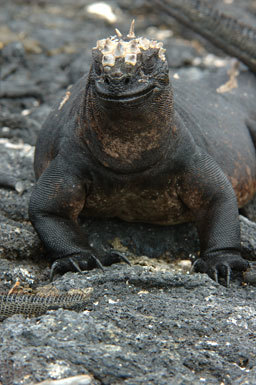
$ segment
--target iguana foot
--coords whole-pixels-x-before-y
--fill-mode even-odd
[[[249,262],[244,259],[238,255],[226,255],[224,256],[218,256],[212,257],[205,259],[201,258],[197,259],[193,265],[192,270],[196,272],[206,273],[214,280],[218,283],[220,278],[224,278],[227,287],[229,286],[232,269],[239,272],[242,272],[247,270],[249,266]]]
[[[74,271],[82,273],[93,268],[98,267],[104,271],[104,266],[109,266],[114,263],[119,262],[121,260],[130,265],[131,265],[127,257],[125,252],[121,252],[117,250],[113,249],[109,249],[105,254],[96,256],[93,252],[93,250],[86,252],[82,254],[77,254],[61,258],[54,261],[51,267],[50,274],[50,281],[52,281],[55,274],[60,273],[62,274],[69,271]]]

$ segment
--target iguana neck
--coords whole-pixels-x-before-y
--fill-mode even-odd
[[[208,3],[202,0],[155,0],[167,13],[179,21],[203,36],[216,46],[220,48],[226,53],[239,59],[245,64],[254,72],[256,72],[256,29],[239,22],[231,17],[224,15],[214,8]]]
[[[171,127],[173,118],[172,97],[172,91],[169,87],[162,91],[156,90],[150,99],[144,101],[136,104],[136,102],[126,103],[109,102],[104,105],[96,96],[92,87],[88,87],[84,111],[85,117],[81,120],[87,122],[87,127],[84,131],[84,139],[91,152],[101,164],[118,172],[136,172],[150,167],[158,162],[163,157],[167,150],[171,137]]]

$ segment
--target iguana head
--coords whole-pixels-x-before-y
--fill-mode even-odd
[[[143,102],[158,91],[164,88],[169,84],[168,69],[168,65],[165,56],[165,50],[163,47],[163,43],[141,37],[136,37],[134,31],[134,20],[127,36],[123,37],[119,30],[115,29],[117,34],[106,39],[98,40],[96,46],[92,51],[93,56],[92,71],[93,87],[98,97],[102,102],[123,103],[129,104],[134,103]]]

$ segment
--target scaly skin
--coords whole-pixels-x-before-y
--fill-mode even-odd
[[[0,322],[7,318],[15,314],[21,314],[27,317],[35,317],[39,316],[43,314],[49,310],[55,310],[61,308],[72,310],[81,310],[85,309],[86,303],[88,299],[86,295],[80,294],[69,294],[55,295],[43,296],[28,294],[0,294]]]
[[[92,217],[117,217],[130,222],[140,221],[165,225],[192,221],[196,224],[200,240],[200,259],[196,261],[195,269],[217,280],[219,276],[225,276],[228,285],[231,270],[245,271],[249,264],[240,256],[240,233],[238,209],[252,198],[256,190],[256,164],[254,143],[256,80],[253,74],[245,71],[238,76],[238,87],[227,93],[217,93],[216,89],[227,80],[226,71],[210,75],[201,81],[191,82],[169,78],[168,65],[161,44],[142,38],[135,38],[132,26],[128,36],[123,38],[118,30],[116,36],[98,41],[93,51],[93,60],[89,75],[82,78],[70,89],[45,122],[37,142],[35,157],[35,171],[37,182],[30,201],[29,214],[32,222],[53,261],[52,274],[59,271],[91,269],[96,266],[109,265],[123,257],[115,249],[96,250],[91,247],[79,224],[81,218]]]
[[[251,26],[246,25],[231,17],[221,13],[208,2],[201,0],[154,0],[165,12],[196,32],[200,34],[216,46],[220,48],[229,55],[237,58],[245,64],[254,72],[256,72],[256,29]]]

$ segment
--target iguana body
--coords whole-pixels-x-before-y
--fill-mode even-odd
[[[253,72],[256,72],[256,29],[251,26],[246,25],[231,17],[223,14],[217,9],[213,7],[210,3],[203,0],[154,0],[154,3],[163,8],[165,12],[196,32],[203,36],[217,47],[221,48],[223,50],[228,54],[237,58],[247,65]]]
[[[89,74],[78,81],[50,115],[45,123],[38,140],[35,157],[35,172],[38,180],[30,201],[30,218],[53,260],[53,271],[77,268],[86,269],[101,264],[109,264],[117,259],[113,253],[101,253],[91,248],[79,225],[79,218],[84,216],[107,217],[118,217],[127,221],[140,221],[165,225],[194,220],[198,230],[201,247],[201,255],[196,267],[198,271],[206,272],[217,280],[218,274],[229,277],[231,269],[245,270],[249,264],[240,256],[240,236],[237,201],[240,207],[253,197],[256,187],[256,164],[254,143],[256,80],[252,74],[245,72],[238,76],[238,88],[223,94],[216,93],[216,89],[227,80],[224,73],[219,76],[213,75],[201,82],[184,82],[180,80],[169,80],[168,67],[161,44],[142,38],[136,38],[132,29],[124,39],[118,30],[116,36],[98,41],[93,51],[93,63]]]

